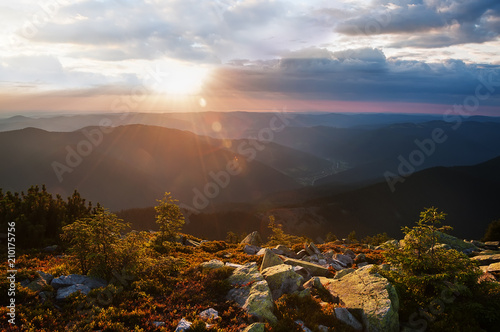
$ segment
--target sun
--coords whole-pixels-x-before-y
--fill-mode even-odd
[[[155,78],[153,88],[160,93],[175,96],[187,96],[200,94],[204,83],[210,71],[207,67],[177,63],[170,63],[166,64],[158,65],[157,70],[157,74]]]

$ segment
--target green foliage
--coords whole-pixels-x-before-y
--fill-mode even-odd
[[[120,252],[120,232],[130,226],[105,209],[99,208],[91,217],[83,218],[63,227],[62,239],[70,243],[70,251],[76,258],[83,275],[89,273],[93,275],[104,277],[109,277],[113,269],[117,269],[117,257]]]
[[[200,246],[199,248],[204,251],[211,253],[215,253],[223,250],[227,248],[228,246],[226,242],[222,241],[210,241],[206,242],[203,242]]]
[[[386,232],[382,233],[380,233],[373,236],[368,236],[362,239],[361,242],[375,246],[377,246],[390,240],[394,240],[392,238],[388,236]]]
[[[243,233],[242,233],[239,235],[231,231],[229,231],[228,233],[227,231],[226,242],[232,244],[237,244],[239,243],[245,238],[247,234]]]
[[[357,232],[353,231],[348,234],[347,239],[350,242],[348,243],[354,244],[352,243],[357,243],[358,241],[356,237],[356,233]]]
[[[59,194],[54,198],[43,185],[41,190],[39,186],[31,186],[26,193],[12,193],[8,191],[4,194],[0,188],[0,225],[2,225],[3,229],[7,229],[7,223],[14,221],[16,224],[16,229],[22,230],[16,238],[16,246],[19,248],[40,248],[45,246],[59,243],[60,239],[61,228],[65,225],[73,223],[77,219],[90,216],[92,212],[92,204],[85,201],[76,190],[66,201]]]
[[[339,239],[337,237],[334,233],[330,232],[326,234],[325,242],[333,242]]]
[[[500,220],[495,220],[497,221],[494,221],[489,224],[484,236],[482,240],[485,241],[500,241]]]
[[[404,320],[416,312],[420,312],[426,307],[433,303],[442,303],[435,311],[429,321],[439,321],[446,316],[441,315],[445,309],[448,315],[454,307],[453,303],[458,304],[459,300],[446,301],[452,297],[442,294],[454,293],[459,294],[461,298],[468,296],[476,288],[478,278],[481,273],[475,264],[464,254],[452,249],[436,248],[439,232],[450,229],[452,227],[440,226],[441,221],[445,219],[445,214],[433,207],[427,209],[420,213],[420,219],[413,228],[404,227],[403,231],[406,235],[404,241],[405,245],[401,248],[391,248],[384,253],[386,260],[397,268],[389,271],[378,270],[378,272],[388,278],[395,286],[400,297],[401,316]]]
[[[290,234],[285,233],[283,229],[281,224],[276,223],[275,218],[272,214],[269,218],[269,223],[268,228],[270,228],[272,232],[268,239],[269,240],[266,246],[273,246],[281,244],[290,247],[296,244],[307,242],[310,242],[310,240],[304,237],[295,236]]]
[[[170,193],[166,192],[161,200],[156,200],[159,204],[155,206],[156,216],[156,222],[160,228],[161,240],[174,240],[177,234],[182,228],[185,222],[185,218],[177,204],[178,200],[172,198]]]

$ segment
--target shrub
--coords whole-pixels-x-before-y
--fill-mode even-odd
[[[484,236],[482,240],[485,241],[500,241],[500,220],[495,220],[497,221],[494,221],[489,224]]]
[[[272,233],[269,237],[269,242],[265,245],[269,246],[273,246],[281,244],[290,247],[295,244],[307,242],[310,242],[310,240],[304,237],[294,236],[295,235],[286,234],[283,229],[281,224],[276,224],[275,217],[271,215],[269,218],[269,223],[268,227],[271,229]]]
[[[159,204],[155,206],[156,216],[156,222],[160,228],[161,240],[170,240],[168,241],[174,240],[177,234],[182,228],[185,222],[185,218],[177,204],[178,200],[172,198],[170,193],[166,192],[161,200],[156,200]]]

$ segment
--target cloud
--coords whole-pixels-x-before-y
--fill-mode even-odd
[[[307,49],[292,53],[278,62],[269,62],[265,67],[262,63],[251,66],[231,66],[220,70],[217,75],[218,79],[213,81],[209,87],[209,91],[232,91],[245,92],[254,95],[261,93],[272,93],[291,96],[295,98],[362,101],[397,101],[448,104],[460,103],[466,96],[474,94],[480,78],[486,70],[493,71],[500,81],[500,66],[488,66],[476,64],[467,64],[460,60],[451,59],[440,63],[427,63],[420,61],[410,61],[394,59],[387,59],[381,50],[366,48],[333,52],[323,49]],[[500,100],[500,91],[496,91],[491,98],[483,102],[484,105],[497,105]]]
[[[358,15],[347,19],[336,25],[335,31],[348,35],[392,35],[396,41],[389,45],[396,48],[411,47],[431,48],[470,43],[482,43],[488,41],[496,40],[500,34],[500,3],[495,0],[451,0],[439,1],[435,0],[413,1],[402,0],[394,2],[380,1]]]

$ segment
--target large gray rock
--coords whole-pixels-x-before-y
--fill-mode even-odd
[[[320,265],[312,263],[294,259],[290,258],[286,258],[288,259],[285,259],[284,264],[286,264],[294,266],[300,266],[305,268],[310,272],[312,276],[329,276],[330,274],[329,270],[326,268]]]
[[[294,271],[291,265],[282,264],[269,267],[265,269],[261,272],[268,284],[272,294],[274,300],[276,300],[284,294],[291,294],[299,290],[300,287],[303,282],[303,277]]]
[[[243,251],[248,254],[250,255],[254,255],[258,253],[261,249],[260,247],[253,245],[248,245],[248,244],[244,246]]]
[[[323,285],[334,297],[338,297],[341,304],[350,309],[362,309],[363,313],[363,323],[367,330],[373,332],[394,332],[399,331],[399,319],[398,315],[399,301],[396,291],[387,279],[376,273],[369,273],[372,265],[368,265],[349,274],[338,280],[323,278],[319,278]]]
[[[59,288],[56,295],[56,300],[61,301],[65,300],[67,297],[76,292],[80,292],[86,295],[89,293],[91,289],[87,286],[82,284],[76,284],[65,287]]]
[[[234,301],[251,315],[262,320],[267,320],[273,323],[277,322],[277,318],[273,315],[274,303],[272,297],[271,291],[267,282],[260,273],[256,263],[252,262],[253,263],[248,263],[236,269],[228,279],[231,284],[238,287],[231,289],[227,295],[227,299]]]
[[[341,307],[338,307],[334,309],[334,310],[336,318],[348,325],[352,327],[354,330],[361,331],[363,328],[362,324],[345,308]]]
[[[241,242],[241,244],[248,244],[256,246],[260,246],[263,242],[261,237],[259,233],[256,231],[254,231],[246,236]]]
[[[262,271],[263,270],[269,267],[270,267],[283,264],[283,261],[274,253],[270,250],[269,249],[265,249],[265,253],[264,254],[263,259],[260,270]]]
[[[175,332],[181,332],[188,331],[190,328],[192,324],[193,323],[188,321],[184,318],[182,318],[180,322],[178,324],[175,330]]]
[[[51,274],[43,272],[44,271],[37,271],[37,272],[42,279],[48,284],[50,284],[54,277]]]
[[[353,263],[353,259],[348,255],[339,254],[335,254],[331,257],[334,259],[340,262],[344,267],[348,267],[352,265]]]
[[[259,281],[263,280],[263,278],[259,271],[256,262],[252,262],[244,265],[240,267],[233,271],[232,275],[228,279],[231,284],[241,286],[245,285],[251,282]]]
[[[104,279],[92,278],[86,276],[74,274],[67,276],[63,276],[55,278],[51,281],[51,286],[57,289],[74,285],[81,284],[86,286],[91,289],[103,287],[107,287],[107,283]]]

